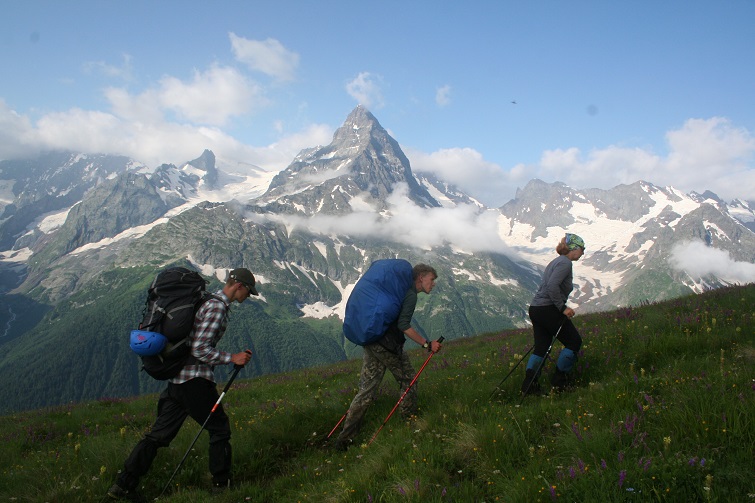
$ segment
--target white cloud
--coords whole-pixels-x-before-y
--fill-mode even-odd
[[[380,85],[382,79],[378,76],[373,75],[368,72],[361,72],[353,79],[346,84],[346,89],[349,95],[353,97],[358,103],[363,105],[369,109],[378,109],[384,107],[384,101]]]
[[[39,150],[39,140],[32,124],[28,118],[17,113],[8,107],[4,100],[0,97],[0,159],[4,159],[22,157],[30,155]]]
[[[268,145],[254,146],[245,144],[219,128],[169,122],[149,113],[147,93],[132,102],[125,92],[116,89],[109,94],[114,103],[121,99],[122,103],[113,106],[120,109],[128,103],[133,104],[132,115],[141,117],[121,117],[113,113],[76,109],[44,115],[34,124],[27,118],[10,109],[0,99],[0,159],[20,158],[37,153],[41,150],[62,149],[86,152],[102,152],[129,156],[151,167],[164,163],[180,163],[195,158],[206,148],[223,158],[256,165],[270,171],[279,171],[287,166],[300,150],[316,145],[327,144],[332,137],[332,128],[321,124],[314,124],[280,138]]]
[[[83,67],[85,73],[98,73],[109,77],[118,78],[127,81],[131,81],[133,77],[132,57],[128,54],[123,54],[123,63],[119,66],[109,64],[103,61],[96,61],[86,62]]]
[[[543,153],[538,164],[530,166],[518,165],[509,172],[511,181],[516,180],[523,183],[532,178],[539,178],[549,182],[560,181],[576,188],[601,188],[608,189],[620,184],[629,184],[642,180],[662,186],[672,186],[686,192],[711,190],[726,200],[751,197],[755,192],[755,137],[745,129],[733,127],[728,120],[720,118],[688,120],[681,129],[668,132],[666,136],[670,152],[665,158],[648,150],[613,146],[589,152],[586,156],[577,148],[547,151]]]
[[[251,40],[229,33],[233,53],[238,61],[242,62],[252,70],[261,72],[281,81],[290,81],[294,79],[300,58],[298,54],[285,48],[279,41],[271,38],[264,40]]]
[[[131,95],[123,88],[108,88],[105,92],[106,98],[110,101],[114,113],[121,118],[141,122],[157,122],[167,115],[174,114],[176,119],[211,125],[225,125],[231,117],[246,114],[256,108],[267,104],[262,88],[234,68],[214,66],[204,72],[195,72],[191,81],[184,82],[174,77],[166,76],[161,79],[157,88],[149,89],[138,95]]]
[[[243,115],[251,111],[253,107],[265,104],[261,87],[248,79],[235,69],[228,67],[213,67],[205,72],[195,72],[193,80],[187,84],[174,77],[166,77],[161,80],[161,86],[158,92],[161,106],[177,113],[179,117],[202,123],[222,125],[232,116]]]
[[[695,279],[700,279],[708,275],[713,275],[730,282],[743,284],[755,282],[755,264],[733,260],[727,251],[708,247],[701,241],[692,241],[675,245],[671,251],[669,262],[673,268],[685,272]]]
[[[283,214],[266,216],[250,215],[250,218],[268,218],[284,224],[291,228],[302,227],[308,231],[325,235],[344,234],[356,237],[377,237],[415,247],[426,249],[436,246],[451,245],[469,252],[490,251],[513,254],[500,239],[498,232],[498,212],[491,210],[480,213],[479,208],[473,205],[461,206],[454,208],[419,208],[407,196],[407,186],[399,183],[387,200],[391,217],[387,218],[375,211],[356,211],[350,214],[341,216],[317,214],[311,217],[292,216]]]
[[[487,205],[499,206],[505,202],[501,197],[501,193],[508,194],[513,193],[511,175],[502,170],[497,164],[485,160],[481,154],[472,148],[454,148],[444,149],[428,154],[409,148],[403,148],[410,161],[413,171],[423,171],[437,174],[440,178],[453,184],[465,192],[475,197]]]
[[[436,95],[435,100],[437,105],[441,107],[446,107],[450,102],[451,85],[444,85],[436,90]]]

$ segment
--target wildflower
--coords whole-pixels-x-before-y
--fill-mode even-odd
[[[619,488],[621,488],[626,478],[626,470],[621,470],[619,474],[619,479],[618,484]]]
[[[101,466],[100,470],[100,474],[103,475],[105,474],[107,469],[106,470],[106,466],[102,465],[104,466]]]
[[[667,436],[663,438],[664,448],[666,450],[668,450],[670,446],[671,442],[671,437],[669,436]]]

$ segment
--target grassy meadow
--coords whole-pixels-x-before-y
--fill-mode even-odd
[[[235,382],[222,402],[232,421],[235,486],[222,496],[210,496],[207,463],[207,433],[203,433],[161,501],[169,502],[602,502],[712,502],[755,501],[755,285],[721,289],[662,303],[574,317],[585,342],[575,370],[576,386],[572,391],[521,399],[519,394],[526,358],[506,381],[501,381],[533,345],[530,330],[515,330],[447,342],[430,360],[418,380],[421,417],[407,424],[395,413],[372,442],[368,444],[397,401],[400,393],[391,375],[385,376],[378,399],[369,412],[357,443],[345,453],[323,446],[325,437],[344,414],[357,388],[361,360]],[[152,423],[156,409],[156,394],[125,400],[102,400],[0,417],[0,502],[101,502],[128,453]],[[150,500],[158,496],[201,427],[189,420],[173,444],[160,452],[140,491]],[[417,371],[429,355],[407,342]],[[544,375],[548,374],[562,346],[556,343]],[[24,394],[24,375],[18,375],[18,393]],[[546,379],[540,379],[545,392],[550,388]]]

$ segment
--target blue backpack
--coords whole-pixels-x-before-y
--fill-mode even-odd
[[[377,341],[384,335],[389,325],[397,320],[406,293],[413,285],[413,269],[411,264],[403,259],[382,259],[373,262],[367,271],[357,282],[346,304],[343,328],[344,335],[347,339],[355,344],[363,346]]]

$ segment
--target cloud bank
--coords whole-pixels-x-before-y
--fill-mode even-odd
[[[259,221],[261,219],[273,221],[287,227],[290,231],[301,229],[326,236],[335,235],[348,235],[352,237],[378,238],[422,249],[448,245],[461,252],[496,252],[516,256],[514,252],[503,243],[498,234],[498,213],[493,210],[480,212],[478,207],[473,205],[464,205],[452,209],[444,208],[419,208],[407,197],[407,184],[398,184],[387,200],[389,217],[370,208],[359,209],[347,215],[335,215],[316,214],[310,217],[283,214],[277,215],[269,215],[249,214],[248,218]]]
[[[621,184],[630,184],[642,180],[661,186],[672,186],[685,192],[712,190],[727,201],[737,198],[755,200],[755,137],[749,130],[735,127],[728,119],[715,117],[710,119],[690,119],[678,130],[669,131],[666,135],[669,153],[665,157],[644,149],[610,146],[585,153],[576,148],[550,150],[543,153],[538,163],[533,165],[521,164],[508,168],[484,159],[481,153],[471,148],[456,148],[442,149],[430,154],[407,148],[406,152],[415,170],[435,172],[488,205],[499,206],[514,197],[516,188],[535,178],[550,182],[559,181],[577,189],[598,188],[609,189]]]
[[[685,272],[695,280],[699,280],[709,275],[713,275],[731,283],[745,284],[755,282],[755,264],[737,261],[733,260],[728,252],[706,246],[702,241],[692,241],[678,244],[672,248],[669,263],[674,269]]]

